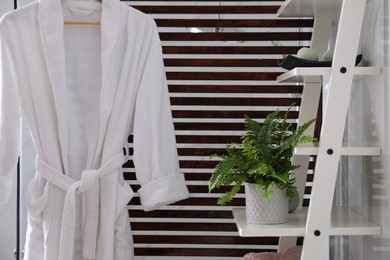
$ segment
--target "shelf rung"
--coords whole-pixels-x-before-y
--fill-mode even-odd
[[[359,156],[380,156],[381,154],[381,149],[382,148],[373,146],[355,145],[349,145],[347,146],[343,146],[340,151],[341,156],[342,155]],[[319,148],[318,143],[306,143],[308,144],[301,145],[295,148],[294,153],[294,154],[299,155],[316,155],[318,154]]]
[[[233,213],[240,236],[245,237],[255,237],[278,236],[304,236],[305,232],[307,213],[308,212],[307,208],[302,208],[293,213],[290,213],[288,222],[282,224],[270,225],[262,225],[247,223],[246,221],[245,208],[234,208]],[[332,210],[331,221],[329,232],[330,235],[381,235],[381,227],[370,221],[349,208],[344,206],[334,206]]]
[[[277,79],[278,82],[303,82],[307,78],[314,76],[329,76],[331,73],[331,67],[297,67],[278,76]],[[382,71],[381,67],[355,67],[353,73],[354,75],[359,76],[368,76],[381,75]]]

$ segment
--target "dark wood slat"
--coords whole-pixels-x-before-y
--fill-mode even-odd
[[[244,130],[245,128],[244,123],[231,123],[227,124],[221,123],[175,123],[174,125],[176,130]]]
[[[215,219],[215,218],[219,219],[223,218],[224,219],[232,219],[233,217],[231,210],[224,211],[220,210],[216,211],[211,211],[205,210],[201,211],[193,210],[158,210],[146,212],[142,210],[135,210],[129,209],[129,216],[135,218],[194,218]],[[215,206],[216,204],[212,205]]]
[[[175,6],[171,5],[163,6],[149,6],[135,5],[134,8],[142,12],[150,14],[276,14],[280,6],[227,6],[201,6],[197,5],[191,6]]]
[[[185,176],[186,180],[190,180],[199,181],[209,180],[211,175],[210,173],[187,173],[189,172],[185,173]]]
[[[187,185],[188,190],[189,188],[190,193],[209,193],[209,190],[207,185]],[[214,190],[213,189],[213,193],[224,193],[230,190],[232,188],[228,186],[225,186]],[[131,187],[134,191],[138,191],[136,190],[140,189],[140,185],[136,185],[132,184]],[[239,193],[244,193],[244,185],[239,191]],[[210,174],[209,177],[211,176]]]
[[[235,137],[229,136],[200,136],[202,135],[196,136],[195,135],[189,136],[181,135],[177,135],[176,138],[177,143],[198,143],[202,144],[203,143],[220,144],[224,144],[232,142],[238,142],[241,140],[239,136],[233,136]]]
[[[172,105],[177,105],[200,106],[200,105],[207,106],[214,106],[212,105],[219,106],[289,106],[293,104],[298,105],[300,104],[301,99],[297,98],[209,98],[181,97],[171,97],[170,99]]]
[[[258,238],[254,237],[248,238],[244,238],[237,236],[187,236],[179,235],[181,236],[159,235],[155,235],[151,236],[145,235],[134,235],[134,243],[147,243],[170,244],[230,244],[237,244],[255,245],[264,244],[277,245],[278,241],[278,238]]]
[[[178,148],[178,152],[179,156],[209,156],[213,154],[221,154],[225,153],[225,149],[209,148],[196,149],[192,148]]]
[[[253,118],[263,118],[270,112],[266,111],[187,111],[173,110],[172,113],[175,119],[176,118],[244,118],[245,115],[249,116]],[[292,118],[296,118],[297,117],[292,115],[298,113],[296,112],[290,112],[289,114]]]
[[[178,148],[178,152],[179,156],[205,156],[217,153],[222,154],[220,153],[225,153],[225,149],[211,148]],[[131,147],[129,150],[131,155],[133,154],[133,150]]]
[[[208,54],[212,55],[223,54],[225,55],[230,54],[291,54],[295,54],[302,47],[292,46],[275,47],[271,46],[163,46],[163,53],[166,54]]]
[[[169,85],[169,91],[173,93],[177,93],[181,92],[186,93],[288,93],[292,94],[297,93],[302,93],[303,88],[302,85],[259,85],[261,86],[253,85]]]
[[[211,168],[210,173],[185,173],[185,179],[188,181],[208,181],[210,178],[212,169]],[[124,174],[125,180],[136,180],[135,175],[134,173],[126,172]],[[136,185],[132,185],[132,187],[136,187],[133,189],[136,190],[140,187]],[[307,179],[307,181],[312,181],[312,174],[310,178],[309,176]]]
[[[275,59],[164,59],[164,63],[166,67],[174,66],[183,67],[200,67],[204,66],[211,67],[279,67],[278,61]]]
[[[257,73],[255,72],[167,72],[166,74],[168,80],[243,80],[247,81],[264,80],[274,80],[282,73],[278,72]]]
[[[209,143],[220,144],[224,144],[232,142],[239,142],[241,137],[237,136],[233,136],[235,137],[229,136],[198,136],[194,135],[190,136],[181,135],[177,135],[176,138],[177,143]]]
[[[290,41],[309,40],[311,39],[311,32],[303,32],[299,33],[293,32],[282,32],[274,33],[274,32],[238,33],[183,33],[163,32],[159,34],[162,41],[236,41],[240,42],[247,41],[269,41],[273,40],[276,41],[282,41],[286,40]]]
[[[264,27],[271,28],[288,28],[313,27],[313,19],[262,19],[256,20],[248,19],[244,20],[234,19],[154,19],[159,27],[201,27],[224,28],[226,27],[233,28],[237,27],[242,28],[260,28]]]
[[[149,248],[151,247],[143,248],[138,248],[136,244],[134,249],[135,255],[142,256],[183,256],[183,260],[187,256],[194,256],[217,257],[241,257],[248,253],[253,252],[253,249],[225,249],[193,248]],[[258,252],[273,252],[276,250],[255,250]]]
[[[200,193],[204,194],[205,193],[209,193],[209,190],[207,185],[188,185],[190,192],[196,194],[196,193]],[[212,193],[215,194],[220,193],[224,193],[230,190],[233,187],[227,186],[213,190]],[[242,187],[238,193],[242,193],[243,195],[245,189],[243,185]]]
[[[132,222],[131,225],[132,230],[148,230],[169,231],[173,230],[178,231],[211,231],[232,232],[237,231],[237,226],[233,223],[185,223],[181,222],[169,223],[152,223]]]
[[[207,198],[209,199],[201,198],[190,198],[177,202],[171,205],[188,205],[207,206],[215,206],[218,204],[216,203],[218,198]],[[244,206],[245,204],[245,199],[239,198],[235,198],[228,204],[231,206]],[[129,205],[140,205],[140,200],[137,196],[130,201]],[[180,214],[176,216],[181,218]]]
[[[227,124],[219,123],[174,123],[174,126],[175,130],[244,130],[245,128],[244,123],[231,123]]]
[[[216,161],[179,161],[179,164],[181,168],[215,168],[215,167],[217,163]]]

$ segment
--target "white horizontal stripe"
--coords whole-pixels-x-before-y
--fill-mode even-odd
[[[176,145],[178,146],[176,147],[181,148],[192,148],[196,149],[217,148],[224,148],[227,146],[224,144],[196,144],[198,143],[192,144],[183,144],[181,143]]]
[[[216,158],[210,158],[210,156],[179,156],[179,160],[182,161],[220,161],[220,159]]]
[[[255,250],[270,249],[277,249],[277,246],[252,245],[230,244],[139,244],[135,243],[134,246],[136,248],[179,248],[206,249],[251,249]]]
[[[221,193],[191,193],[190,196],[192,198],[218,198],[223,194]],[[234,198],[245,198],[245,194],[243,193],[239,193],[234,196]]]
[[[213,169],[201,168],[184,168],[179,170],[182,172],[185,173],[208,173],[213,171]],[[130,167],[128,168],[123,168],[123,172],[126,173],[134,173],[135,171],[135,169]]]
[[[177,123],[243,123],[244,121],[244,119],[230,118],[207,118],[174,118],[173,121]]]
[[[199,93],[195,92],[191,93],[183,92],[171,92],[170,95],[172,97],[194,97],[215,98],[243,98],[247,99],[254,98],[299,98],[303,95],[299,94],[293,93]]]
[[[207,181],[186,181],[186,184],[189,185],[190,185],[207,186],[209,182]],[[139,182],[136,180],[131,180],[126,182],[130,184],[131,185],[139,185]],[[137,195],[137,193],[134,194]]]
[[[287,71],[280,68],[274,67],[276,68],[267,68],[251,67],[247,67],[238,69],[234,67],[226,67],[222,68],[218,67],[190,67],[185,66],[181,67],[166,67],[165,71],[168,72],[181,72],[196,73],[201,72],[205,73],[210,72],[223,72],[244,73],[279,73],[281,74]]]
[[[207,186],[209,183],[208,179],[207,181],[186,181],[187,186],[188,185],[201,186]]]
[[[192,198],[218,198],[223,194],[221,193],[190,193],[189,197]],[[245,194],[244,193],[240,193],[235,195],[235,198],[245,198]],[[139,197],[139,194],[136,192],[135,191],[133,196],[134,198]],[[208,186],[208,183],[201,185],[192,185],[195,186]]]
[[[203,27],[179,27],[181,26],[175,27],[165,27],[161,26],[157,28],[160,33],[166,33],[164,32],[170,33],[265,33],[271,33],[275,32],[278,33],[282,33],[289,32],[287,33],[296,32],[300,32],[300,30],[296,28],[290,27],[266,27],[267,25],[263,26],[255,27],[243,27],[239,28],[233,27],[219,27],[217,32],[215,27],[209,27],[211,26]]]
[[[135,260],[183,260],[183,256],[170,256],[166,257],[162,256],[135,256]],[[242,257],[208,257],[210,256],[204,257],[191,257],[185,256],[185,260],[242,260]]]
[[[249,19],[257,19],[261,16],[262,19],[276,19],[278,14],[224,14],[220,14],[218,18],[218,14],[195,14],[197,13],[191,14],[174,14],[170,13],[160,14],[150,14],[152,13],[148,14],[148,15],[155,19],[209,19],[242,19],[240,20]]]
[[[182,105],[173,105],[171,106],[171,110],[186,111],[268,111],[262,106],[260,106],[262,102],[259,102],[259,106],[216,106],[218,105],[212,106],[206,106],[196,105],[190,106],[186,105],[180,106]]]
[[[196,130],[192,131],[175,131],[175,134],[178,135],[189,135],[206,136],[240,136],[246,132],[244,131],[200,131]]]
[[[285,41],[277,42],[270,40],[265,40],[263,41],[246,41],[233,43],[233,42],[222,41],[216,42],[218,41],[162,41],[162,46],[222,46],[243,47],[272,47],[276,46],[291,47],[298,47],[304,45],[297,42],[299,41]],[[255,56],[252,54],[248,56],[243,55],[243,58],[252,58]],[[256,54],[259,55],[268,56],[272,54]],[[278,54],[276,53],[272,56],[275,57],[275,55],[281,56],[284,54]],[[303,43],[310,43],[310,41],[300,41]],[[239,55],[237,54],[231,54],[234,55]],[[196,53],[192,55],[197,55]]]
[[[195,67],[179,66],[175,67],[171,66],[166,66],[165,69],[168,72],[206,72],[204,73],[213,72],[235,72],[239,73],[243,72],[262,73],[269,72],[273,73],[274,72],[278,73],[277,72],[281,73],[287,71],[279,67],[202,67]]]
[[[267,2],[263,2],[259,1],[260,2],[246,1],[239,1],[235,2],[227,1],[220,1],[200,2],[202,3],[191,1],[121,1],[125,3],[136,6],[139,5],[162,5],[166,6],[170,5],[175,6],[226,6],[248,6],[246,5],[253,6],[277,6],[281,5],[284,1]]]
[[[237,85],[242,86],[240,85],[249,86],[255,86],[253,87],[260,86],[280,86],[280,84],[275,80],[274,82],[273,80],[267,81],[242,81],[244,80],[238,81],[239,80],[233,81],[228,81],[216,80],[212,81],[200,80],[188,80],[189,83],[186,84],[197,86],[211,85],[224,86],[235,86]],[[182,85],[183,83],[182,81],[176,80],[172,80],[168,81],[171,85]],[[291,83],[287,84],[288,83],[282,85],[286,85],[295,86],[300,84],[298,83]]]
[[[161,231],[157,230],[147,231],[142,231],[136,230],[131,232],[134,235],[159,235],[180,236],[229,236],[238,236],[238,232],[234,232],[216,231],[164,231],[166,230]]]
[[[203,168],[184,168],[180,170],[184,173],[208,173],[213,171],[213,169]]]
[[[201,58],[208,59],[210,58],[215,59],[243,59],[247,58],[256,59],[283,59],[284,56],[281,54],[228,54],[194,54],[188,53],[190,54],[164,54],[163,57],[166,58],[176,58],[199,59],[203,59]],[[237,47],[237,44],[222,44],[222,46],[220,42],[215,42],[205,43],[200,45],[195,42],[162,42],[164,46],[192,46],[197,47],[199,46],[210,47],[214,46],[219,47],[228,47],[230,46]],[[253,47],[259,47],[258,45]]]
[[[217,54],[164,54],[163,56],[164,58],[179,59],[249,59],[247,58],[256,59],[284,59],[284,55],[280,54],[219,54],[215,53]],[[194,43],[196,42],[187,42],[183,43],[177,42],[173,42],[177,44],[171,44],[166,46],[175,46],[175,47],[183,45],[186,46],[195,46],[195,47],[199,46]],[[221,46],[218,44],[206,44],[203,46],[207,47],[216,46],[225,47],[225,45]]]
[[[134,218],[130,217],[130,222],[155,223],[169,223],[173,222],[178,223],[235,223],[233,219],[224,219],[220,218],[216,219],[206,218],[208,219],[196,218]]]
[[[262,81],[258,80],[259,81],[253,80],[198,80],[199,83],[203,83],[201,85],[252,85],[271,85],[272,82],[277,83],[275,78],[275,80],[271,80],[265,81],[267,80]],[[168,84],[172,84],[181,85],[183,84],[194,85],[195,80],[167,80]]]
[[[185,205],[167,205],[157,210],[174,210],[193,211],[191,210],[200,211],[232,211],[233,207],[233,206],[221,206],[217,205],[213,206],[203,206]],[[142,210],[142,206],[138,205],[132,205],[127,207],[130,210]],[[207,217],[204,221],[209,222],[211,221],[207,221]],[[237,206],[234,206],[234,208],[237,208]]]

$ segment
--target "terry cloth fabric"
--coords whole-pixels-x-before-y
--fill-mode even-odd
[[[245,260],[299,260],[301,256],[302,248],[301,246],[296,246],[279,253],[271,252],[266,252],[256,253],[252,252],[247,254],[242,258]]]

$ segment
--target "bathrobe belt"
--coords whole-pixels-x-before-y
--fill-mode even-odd
[[[85,215],[84,224],[83,249],[83,257],[87,259],[96,259],[96,254],[97,232],[99,216],[99,186],[98,184],[99,178],[117,172],[118,167],[119,169],[126,161],[122,151],[108,161],[98,169],[88,170],[84,170],[81,175],[81,179],[76,181],[65,175],[37,157],[36,162],[36,169],[38,174],[47,181],[66,192],[64,202],[62,219],[61,234],[59,252],[59,260],[72,260],[73,256],[75,232],[76,226],[76,193],[86,193]]]

